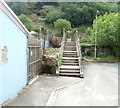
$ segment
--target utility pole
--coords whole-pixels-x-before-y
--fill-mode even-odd
[[[42,26],[40,26],[40,30],[43,35],[44,35],[44,40],[43,51],[43,55],[45,52],[45,46],[46,34],[46,30],[42,27],[44,27],[43,21],[45,21],[45,18],[39,18],[40,21]],[[42,33],[42,32],[43,32],[44,33]]]
[[[45,46],[46,42],[45,43],[46,39],[46,29],[43,28],[44,40],[43,53],[44,54],[45,54],[45,50],[46,44]]]
[[[40,24],[39,35],[39,39],[41,39],[41,28],[42,28]]]
[[[97,13],[100,11],[97,11],[96,14],[96,23],[95,36],[95,60],[97,56]]]

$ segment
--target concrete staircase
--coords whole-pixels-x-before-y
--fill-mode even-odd
[[[78,59],[77,53],[76,42],[70,41],[72,42],[65,42],[64,46],[62,59],[62,63],[60,67],[59,74],[61,76],[69,76],[80,77],[80,70],[79,57]]]

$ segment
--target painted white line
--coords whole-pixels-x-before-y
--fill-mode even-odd
[[[52,92],[50,95],[49,99],[48,99],[47,103],[44,108],[47,108],[47,106],[54,106],[57,96],[57,92],[62,89],[66,88],[70,86],[80,82],[81,80],[77,81],[76,81],[72,83],[65,85],[54,90]]]
[[[30,85],[34,82],[39,78],[38,74],[36,77],[31,80],[28,84],[29,85]]]

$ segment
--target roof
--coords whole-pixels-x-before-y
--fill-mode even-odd
[[[21,29],[24,34],[25,32],[26,37],[27,36],[29,35],[29,31],[27,29],[16,15],[11,9],[4,1],[5,0],[0,0],[0,9],[5,12],[14,23]]]

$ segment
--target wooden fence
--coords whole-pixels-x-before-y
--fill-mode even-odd
[[[40,40],[36,39],[28,38],[28,48],[29,52],[28,63],[28,82],[40,73],[41,69],[42,59],[41,61],[42,57],[42,51],[40,43]]]

